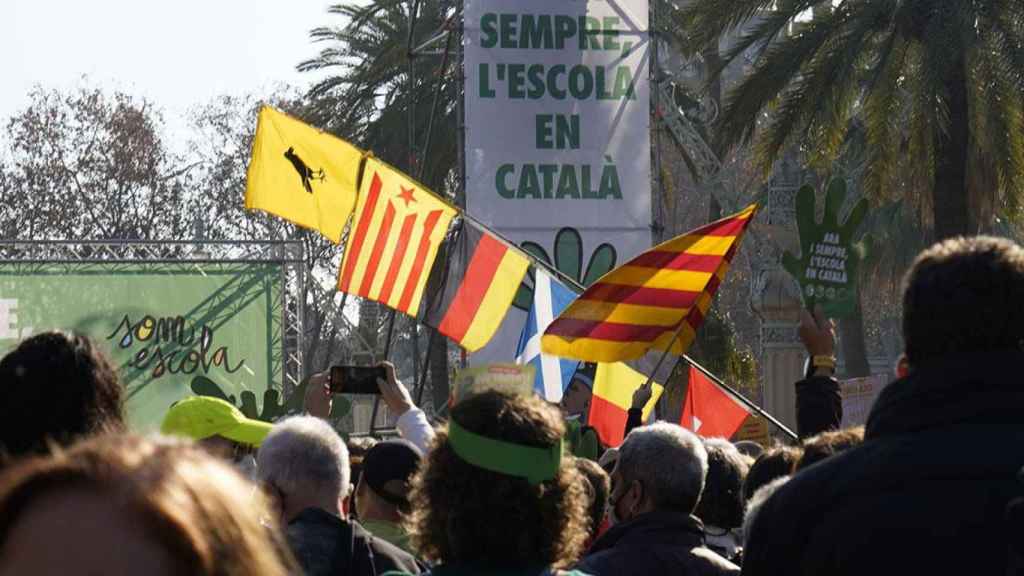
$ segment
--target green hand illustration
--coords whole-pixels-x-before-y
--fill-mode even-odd
[[[240,394],[240,405],[236,400],[235,396],[226,394],[216,382],[204,376],[196,376],[191,383],[191,390],[197,395],[219,398],[237,406],[246,417],[267,422],[273,422],[283,417],[302,413],[306,382],[301,383],[286,400],[282,401],[282,396],[277,389],[269,389],[263,392],[263,407],[261,412],[257,407],[255,393],[247,390]],[[341,396],[335,396],[332,412],[332,419],[343,418],[351,410],[351,401]]]
[[[869,236],[856,243],[852,239],[867,215],[868,203],[864,198],[855,204],[844,222],[839,222],[839,215],[846,198],[847,191],[845,181],[837,179],[830,183],[826,194],[823,220],[818,223],[815,216],[815,192],[811,186],[804,186],[798,191],[796,201],[796,212],[801,254],[799,258],[787,251],[783,256],[782,262],[784,269],[796,279],[800,285],[805,304],[810,307],[820,304],[827,316],[837,318],[851,315],[856,307],[857,275],[860,264],[866,257],[871,243]]]
[[[584,250],[581,235],[576,229],[567,227],[559,230],[555,236],[553,260],[542,245],[530,241],[522,242],[522,248],[541,261],[551,264],[558,270],[586,287],[614,268],[617,260],[617,253],[613,245],[606,243],[600,244],[590,256],[585,273],[583,268]],[[518,290],[513,303],[518,308],[527,312],[531,307],[533,302],[533,283],[534,273],[532,268]]]

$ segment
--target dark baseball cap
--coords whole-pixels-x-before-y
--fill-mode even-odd
[[[405,506],[409,504],[408,498],[409,482],[417,470],[422,459],[422,452],[408,440],[396,439],[377,443],[365,454],[362,464],[362,478],[375,493],[385,500],[397,506]]]

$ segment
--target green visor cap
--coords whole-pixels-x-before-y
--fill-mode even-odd
[[[200,440],[214,436],[221,436],[242,444],[258,447],[272,428],[272,424],[247,418],[238,408],[222,399],[204,396],[195,396],[179,401],[170,408],[161,426],[162,434],[182,436]]]
[[[448,440],[453,450],[459,458],[474,466],[504,475],[524,478],[531,484],[538,484],[556,477],[560,467],[563,450],[563,440],[548,448],[526,446],[494,439],[479,435],[467,430],[451,419],[448,428]]]

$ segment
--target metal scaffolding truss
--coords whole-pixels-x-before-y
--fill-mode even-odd
[[[154,272],[177,269],[189,264],[211,266],[267,265],[281,267],[281,296],[273,301],[273,314],[279,318],[273,338],[272,373],[281,373],[286,392],[299,384],[302,376],[303,298],[306,279],[305,249],[302,241],[234,241],[198,240],[194,241],[102,240],[0,240],[0,264],[22,266],[26,272],[57,266],[70,272],[100,265],[115,273],[120,266],[137,268],[141,265]],[[213,293],[192,311],[214,327],[221,325],[237,311],[239,303],[230,301],[223,293]]]

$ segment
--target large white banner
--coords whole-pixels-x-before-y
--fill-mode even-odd
[[[585,281],[589,268],[594,275],[610,261],[619,264],[650,246],[651,200],[648,0],[466,0],[464,4],[465,29],[466,199],[468,212],[518,244],[529,243],[534,252]],[[574,256],[580,249],[582,262],[557,262],[560,253]]]

